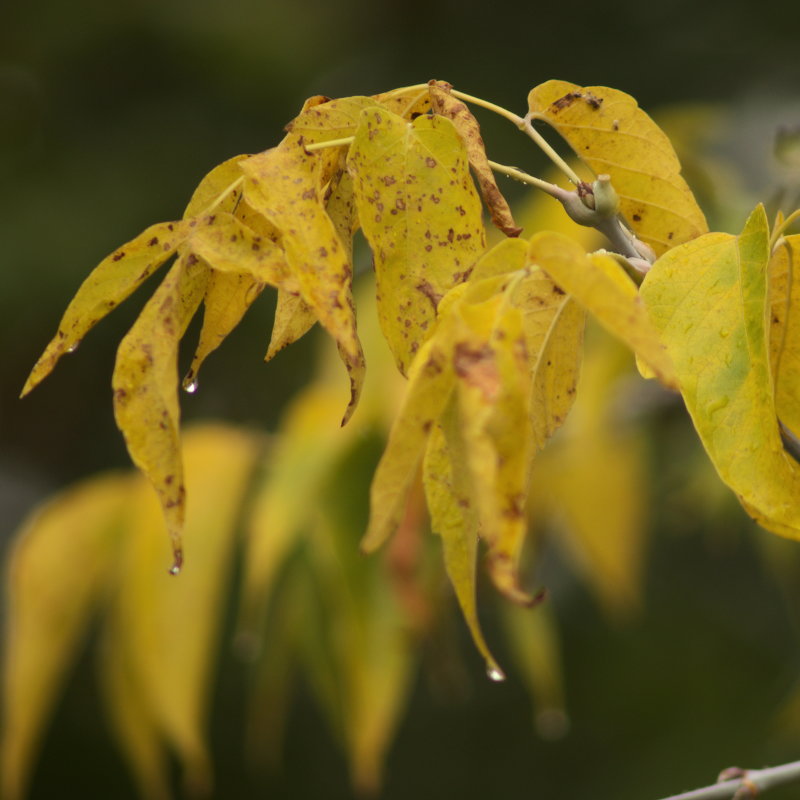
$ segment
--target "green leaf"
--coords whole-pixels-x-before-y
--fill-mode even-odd
[[[348,157],[348,169],[353,177],[360,224],[374,254],[380,324],[402,374],[407,374],[411,361],[430,333],[439,300],[451,287],[463,281],[485,245],[480,202],[470,175],[466,150],[452,123],[441,117],[418,117],[410,124],[390,112],[376,108],[364,112]]]
[[[179,440],[179,415],[177,361],[179,343],[205,292],[208,278],[208,267],[192,255],[182,256],[176,262],[119,346],[112,382],[114,393],[114,410],[116,422],[124,436],[133,463],[143,471],[155,488],[161,502],[174,553],[174,569],[179,571],[182,559],[181,533],[185,514],[185,492]]]
[[[704,216],[681,174],[681,166],[668,138],[646,113],[639,108],[634,98],[620,91],[601,86],[581,87],[564,81],[552,80],[533,88],[528,98],[531,117],[546,121],[566,140],[577,155],[596,175],[608,174],[620,199],[620,210],[632,230],[658,254],[706,232],[707,228]]]
[[[721,479],[735,492],[746,509],[764,528],[791,538],[800,539],[800,465],[784,451],[778,426],[766,328],[769,234],[765,211],[760,205],[751,215],[740,237],[713,233],[677,248],[659,259],[642,284],[641,293],[653,321],[660,332],[675,365],[685,403],[704,446]]]

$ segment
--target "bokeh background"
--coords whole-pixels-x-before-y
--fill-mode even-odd
[[[648,111],[712,110],[703,147],[726,168],[701,189],[713,202],[716,226],[736,230],[752,198],[774,198],[783,178],[771,152],[778,126],[800,126],[797,5],[756,13],[750,4],[678,1],[645,6],[640,2],[504,3],[338,0],[166,0],[156,1],[44,0],[0,6],[0,265],[0,532],[4,549],[18,523],[40,499],[86,474],[129,463],[111,413],[110,378],[116,345],[145,299],[134,297],[100,326],[39,390],[20,402],[19,389],[82,278],[101,257],[152,222],[178,217],[194,186],[210,167],[237,153],[255,152],[273,144],[307,96],[369,94],[435,77],[520,112],[530,87],[550,78],[613,86],[633,94]],[[557,551],[544,554],[561,631],[570,731],[559,741],[542,741],[534,730],[529,703],[519,682],[489,683],[464,631],[465,689],[446,699],[420,678],[389,758],[383,797],[654,798],[707,782],[728,765],[759,766],[798,758],[800,739],[780,716],[800,674],[799,599],[790,579],[781,582],[763,557],[763,537],[711,479],[686,487],[700,453],[680,408],[668,407],[652,436],[652,521],[642,610],[624,624],[611,624],[583,585],[561,565]],[[248,772],[240,753],[244,701],[237,664],[223,653],[212,715],[219,797],[351,797],[345,762],[312,703],[301,696],[291,715],[284,766],[268,776]],[[261,304],[205,366],[202,390],[184,402],[185,420],[219,418],[272,431],[287,400],[309,377],[313,336],[265,367],[261,362],[271,322],[269,304]],[[31,797],[134,797],[131,783],[104,725],[87,656],[75,670],[45,742]],[[485,141],[496,159],[535,172],[543,166],[527,141],[503,121],[482,114]],[[792,562],[794,550],[778,543],[782,563]]]

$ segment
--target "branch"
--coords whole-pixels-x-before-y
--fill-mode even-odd
[[[754,770],[745,770],[738,768],[731,768],[723,771],[720,775],[720,781],[710,786],[667,797],[661,800],[748,800],[772,788],[800,781],[800,760],[776,767]]]

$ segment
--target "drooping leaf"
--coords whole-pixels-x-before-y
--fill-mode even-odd
[[[439,117],[418,117],[411,124],[385,110],[374,109],[365,111],[349,153],[348,168],[353,178],[360,225],[373,250],[381,326],[401,372],[407,374],[411,361],[428,336],[439,300],[449,289],[463,280],[485,245],[479,198],[471,178],[465,148],[450,120]]]
[[[595,327],[589,339],[577,400],[559,440],[542,454],[535,464],[531,485],[539,515],[550,520],[565,553],[611,615],[618,619],[630,617],[640,603],[648,492],[648,472],[642,433],[621,415],[621,394],[630,375],[630,362],[624,344]],[[534,526],[541,521],[533,516]]]
[[[373,477],[370,493],[371,503],[369,526],[361,544],[362,549],[367,552],[374,551],[393,533],[400,521],[409,491],[415,477],[431,430],[447,404],[455,379],[453,362],[446,337],[438,337],[423,344],[411,366],[406,392],[399,412],[393,424],[385,450]]]
[[[114,571],[118,540],[130,505],[126,502],[131,480],[126,476],[111,475],[87,481],[50,501],[33,516],[16,540],[8,566],[6,635],[3,653],[3,721],[0,753],[2,796],[11,800],[21,800],[25,792],[32,764],[59,689],[65,681],[94,612],[101,603]]]
[[[114,627],[113,640],[120,649],[129,671],[129,685],[161,737],[176,751],[184,767],[186,783],[197,792],[207,791],[211,780],[206,731],[212,665],[224,612],[224,589],[228,579],[240,508],[259,449],[258,438],[239,431],[211,425],[190,430],[185,437],[186,482],[189,489],[185,531],[188,560],[180,579],[171,578],[160,566],[163,556],[163,536],[160,510],[147,486],[141,485],[130,520],[131,529],[107,624]],[[142,764],[135,751],[126,751],[134,768]],[[122,736],[121,745],[131,747],[132,743]]]
[[[451,120],[465,144],[470,164],[475,173],[485,202],[489,210],[495,226],[508,236],[515,237],[519,235],[522,229],[516,225],[510,208],[498,187],[485,150],[478,123],[466,104],[449,94],[452,86],[444,82],[430,81],[429,88],[432,108],[437,113]]]
[[[800,434],[800,235],[791,235],[782,239],[772,254],[769,265],[769,284],[770,322],[769,339],[771,371],[775,384],[775,401],[778,418],[795,434]]]
[[[298,294],[279,289],[278,291],[274,323],[268,350],[265,356],[265,361],[269,361],[279,352],[305,335],[317,321],[317,317],[312,307]]]
[[[601,254],[587,255],[580,246],[561,234],[542,232],[533,236],[530,242],[529,260],[544,270],[562,290],[570,294],[599,320],[605,328],[624,342],[650,367],[661,382],[670,387],[676,387],[676,378],[669,358],[637,292],[635,285],[623,269],[612,257]]]
[[[544,120],[563,136],[578,156],[596,175],[608,174],[620,199],[620,210],[635,233],[660,255],[670,248],[707,232],[705,218],[681,174],[680,164],[668,138],[644,111],[639,108],[634,98],[620,91],[601,86],[581,87],[564,81],[552,80],[533,88],[528,97],[531,118]]]
[[[778,424],[767,337],[767,266],[769,258],[769,230],[763,207],[759,206],[751,215],[740,237],[715,233],[686,244],[660,258],[642,284],[641,295],[675,365],[685,403],[704,446],[721,479],[735,492],[746,509],[764,528],[791,538],[800,538],[800,465],[783,450]]]
[[[219,347],[222,342],[239,323],[252,304],[264,288],[264,284],[254,279],[249,274],[211,270],[208,277],[208,283],[203,301],[204,305],[203,322],[197,347],[189,369],[183,381],[183,387],[190,389],[197,387],[199,370],[208,355]]]
[[[245,197],[249,204],[280,230],[286,259],[292,274],[298,279],[301,296],[313,309],[320,322],[336,341],[354,387],[359,385],[358,374],[363,370],[364,356],[357,335],[351,289],[352,267],[349,249],[343,243],[324,205],[323,182],[337,157],[336,152],[306,153],[300,137],[296,139],[287,138],[282,145],[243,162],[242,167],[247,177],[245,184]],[[348,420],[355,408],[355,388],[344,421]]]
[[[528,372],[532,378],[530,416],[535,446],[540,449],[564,421],[574,400],[581,358],[585,313],[572,297],[555,284],[551,278],[539,268],[526,266],[528,258],[528,243],[520,239],[503,241],[487,252],[476,264],[470,278],[473,283],[487,277],[524,269],[528,272],[518,284],[510,301],[522,312]]]
[[[195,257],[181,255],[119,346],[112,382],[114,393],[114,410],[116,422],[123,434],[132,460],[147,476],[159,496],[173,549],[175,570],[179,572],[182,559],[181,533],[185,512],[185,492],[179,440],[179,417],[177,363],[178,345],[205,292],[208,278],[208,267]]]
[[[133,240],[123,245],[103,260],[84,281],[63,315],[57,332],[34,367],[22,391],[22,396],[26,395],[51,372],[62,355],[75,349],[90,329],[132,293],[159,267],[172,256],[189,233],[188,222],[166,222],[151,226]]]
[[[477,521],[469,487],[464,470],[458,467],[464,461],[463,441],[459,431],[455,404],[451,403],[442,416],[442,421],[432,429],[424,458],[423,475],[426,497],[433,531],[441,537],[445,568],[476,647],[485,660],[488,672],[498,677],[503,675],[485,640],[478,617],[476,595],[476,567],[478,551]]]

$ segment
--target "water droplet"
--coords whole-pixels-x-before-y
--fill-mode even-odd
[[[506,678],[505,674],[496,666],[490,666],[487,670],[487,675],[490,680],[497,682],[503,682]]]
[[[182,387],[187,393],[192,394],[196,392],[200,383],[191,370],[184,379],[182,383]]]
[[[176,548],[173,552],[173,563],[169,570],[169,574],[174,576],[179,575],[182,569],[183,563],[183,552],[181,548]]]
[[[719,334],[721,338],[727,338],[730,334],[730,330],[725,328],[721,329],[720,328]]]
[[[66,349],[66,353],[70,354],[76,351],[78,347],[79,343],[75,342]]]

